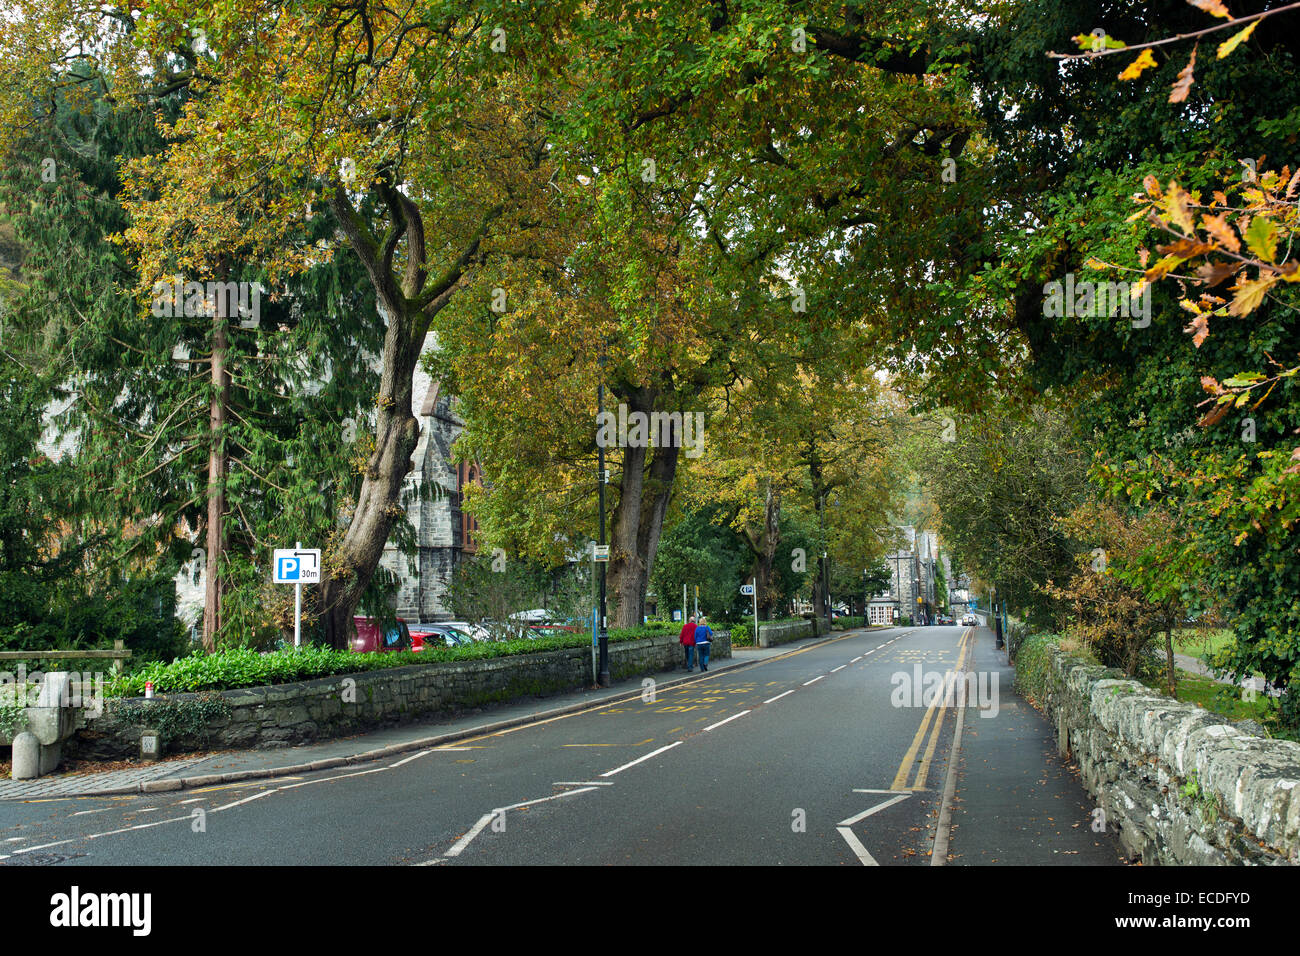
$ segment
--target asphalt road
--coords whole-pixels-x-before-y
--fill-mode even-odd
[[[736,671],[714,672],[661,693],[649,685],[637,702],[615,704],[365,766],[200,790],[111,798],[64,799],[0,803],[0,866],[71,863],[104,865],[607,864],[930,865],[957,709],[930,706],[907,685],[919,674],[942,674],[974,654],[974,628],[931,627],[858,632]],[[1028,843],[1016,857],[1035,863]]]

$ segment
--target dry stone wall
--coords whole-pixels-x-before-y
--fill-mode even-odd
[[[1074,759],[1108,826],[1115,828],[1126,851],[1146,864],[1210,865],[1300,864],[1300,744],[1256,737],[1198,706],[1158,695],[1143,685],[1049,646],[1045,686],[1034,690],[1057,728],[1059,752]]]

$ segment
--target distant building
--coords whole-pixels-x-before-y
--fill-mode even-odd
[[[947,557],[941,553],[935,532],[916,529],[912,526],[900,526],[897,530],[906,543],[883,558],[890,571],[890,588],[873,596],[868,603],[868,622],[874,624],[889,624],[901,619],[911,617],[914,621],[919,613],[932,623],[938,611],[938,595],[936,579],[939,568],[943,568],[945,580],[949,579]]]

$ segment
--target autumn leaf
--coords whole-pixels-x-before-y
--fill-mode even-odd
[[[1213,216],[1203,215],[1201,221],[1202,225],[1220,245],[1234,252],[1240,251],[1240,243],[1232,229],[1227,222],[1226,215]]]
[[[1231,14],[1221,0],[1188,0],[1189,3],[1199,9],[1216,17],[1230,19]]]
[[[1201,242],[1199,239],[1190,238],[1179,240],[1170,244],[1156,247],[1162,255],[1175,256],[1185,260],[1215,250],[1215,246]]]
[[[1154,175],[1149,174],[1142,179],[1144,187],[1147,193],[1154,198],[1160,198],[1161,192],[1158,180]]]
[[[1277,280],[1277,275],[1270,275],[1255,280],[1239,281],[1234,288],[1236,294],[1228,310],[1229,314],[1238,317],[1246,315],[1258,308],[1262,301],[1267,291]]]
[[[1229,262],[1225,263],[1205,262],[1196,269],[1196,273],[1208,287],[1213,287],[1227,280],[1243,268],[1242,264]]]
[[[1211,376],[1201,376],[1200,382],[1203,388],[1212,395],[1216,396],[1222,394],[1223,390],[1219,383]]]
[[[1180,103],[1186,100],[1194,80],[1194,67],[1196,59],[1197,49],[1194,48],[1188,63],[1178,75],[1178,79],[1173,86],[1168,102],[1173,103]]]
[[[1125,81],[1138,78],[1144,69],[1155,67],[1157,63],[1150,49],[1145,49],[1140,54],[1138,58],[1134,61],[1118,75],[1118,79]]]
[[[1243,29],[1226,41],[1219,45],[1217,53],[1217,59],[1222,59],[1230,54],[1243,42],[1249,37],[1260,21],[1256,20]]]
[[[1184,328],[1184,332],[1193,333],[1193,343],[1195,347],[1199,348],[1209,333],[1208,324],[1208,315],[1204,314],[1198,314],[1189,325]]]
[[[1218,423],[1227,415],[1231,408],[1231,403],[1215,404],[1200,420],[1198,424],[1202,427],[1208,427]]]
[[[1194,225],[1189,206],[1189,195],[1174,182],[1170,182],[1167,206],[1170,218],[1184,233],[1190,235],[1194,233]]]
[[[1251,221],[1244,235],[1248,247],[1259,258],[1270,263],[1275,262],[1275,258],[1278,235],[1276,224],[1267,215],[1257,215]]]

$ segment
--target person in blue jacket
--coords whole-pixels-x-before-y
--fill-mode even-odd
[[[708,626],[706,616],[701,614],[694,635],[696,652],[699,662],[701,671],[707,671],[711,645],[712,629]]]

